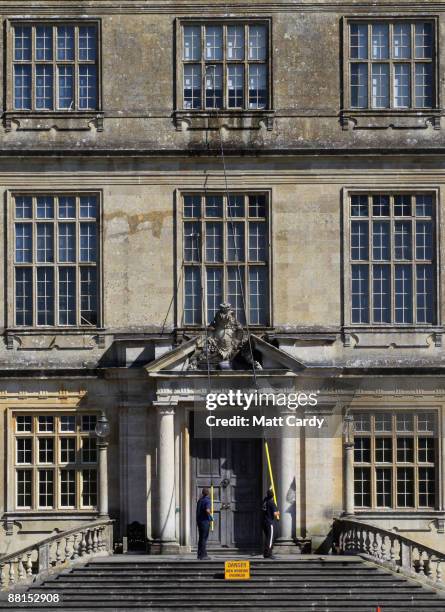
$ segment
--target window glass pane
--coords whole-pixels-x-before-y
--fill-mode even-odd
[[[248,56],[249,60],[257,60],[264,61],[266,58],[266,27],[262,25],[254,25],[249,27],[249,51]]]
[[[387,221],[373,221],[373,258],[378,261],[389,260],[391,255],[390,240],[390,223]]]
[[[374,216],[390,216],[390,201],[389,196],[385,195],[379,195],[381,194],[372,196],[372,210]]]
[[[54,438],[46,438],[38,437],[38,459],[39,463],[54,463]]]
[[[70,437],[68,438],[60,438],[60,463],[75,463],[76,459],[76,437]]]
[[[419,499],[419,506],[433,508],[435,505],[435,472],[434,468],[430,467],[427,468],[421,467],[418,473]]]
[[[356,436],[354,440],[354,462],[364,463],[362,462],[369,463],[371,460],[370,450],[371,448],[371,439],[368,437],[358,437]]]
[[[249,64],[249,109],[264,109],[267,105],[267,69],[265,64]]]
[[[411,216],[411,195],[396,195],[394,198],[394,216]]]
[[[368,24],[350,24],[350,57],[353,59],[368,59]]]
[[[32,503],[32,474],[31,470],[17,470],[17,475],[16,479],[17,485],[17,494],[16,503],[18,508],[27,508],[31,507]]]
[[[416,258],[422,260],[431,260],[433,257],[433,236],[432,221],[416,221]]]
[[[433,105],[433,90],[432,69],[432,65],[429,63],[416,63],[415,68],[415,103],[417,108],[431,108]]]
[[[206,261],[214,263],[215,262],[223,262],[223,223],[208,222],[206,225]]]
[[[352,309],[352,323],[369,323],[369,271],[367,265],[351,265],[351,287]]]
[[[414,469],[410,467],[399,467],[397,470],[397,505],[400,507],[414,507]]]
[[[227,295],[227,300],[231,305],[237,319],[243,326],[245,324],[244,295],[245,290],[243,272],[236,267],[229,266],[227,269],[227,282],[228,286]]]
[[[15,308],[16,318],[15,316],[16,325],[23,326],[31,326],[33,322],[32,319],[33,297],[32,280],[32,270],[29,268],[17,268],[15,272]]]
[[[76,206],[74,197],[66,196],[61,196],[58,198],[59,208],[59,218],[75,218],[76,214]]]
[[[222,30],[222,26],[205,26],[205,60],[222,60],[223,58],[222,39],[223,41]]]
[[[241,65],[229,65],[227,69],[228,104],[229,108],[242,108],[244,105],[244,67]]]
[[[32,225],[29,223],[15,223],[15,263],[32,263]]]
[[[79,256],[81,262],[96,262],[96,224],[91,222],[89,223],[80,223],[80,249]]]
[[[31,464],[33,460],[32,459],[32,438],[18,438],[16,441],[16,463],[21,464]]]
[[[227,257],[228,261],[244,261],[245,257],[245,240],[244,236],[245,226],[243,222],[233,222],[229,221],[227,225]],[[250,242],[255,239],[250,232],[249,237],[249,253],[250,253]],[[252,224],[250,224],[250,230],[253,231]],[[259,243],[256,248],[262,248]]]
[[[409,59],[411,56],[411,24],[405,23],[395,23],[393,27],[393,57],[396,59]]]
[[[423,463],[435,463],[435,442],[434,438],[430,437],[420,437],[418,440],[418,462]]]
[[[222,96],[223,92],[222,75],[222,65],[208,65],[206,67],[205,86],[206,108],[222,108]]]
[[[394,89],[393,93],[394,99],[394,106],[398,108],[407,108],[411,105],[410,94],[411,89],[410,66],[409,64],[394,64]]]
[[[63,415],[59,417],[60,429],[61,432],[75,432],[76,426],[76,417],[73,415]]]
[[[397,323],[412,323],[413,316],[412,315],[412,265],[395,265],[395,318]]]
[[[82,470],[82,505],[88,507],[92,506],[96,506],[97,502],[97,475],[96,470],[87,469],[89,470]]]
[[[53,51],[52,42],[52,26],[42,25],[36,27],[36,60],[41,61],[47,61],[52,60],[53,56],[52,49]]]
[[[417,427],[418,431],[423,432],[429,432],[433,433],[436,431],[435,426],[436,421],[434,413],[424,412],[420,412],[417,417]]]
[[[79,27],[79,59],[82,61],[95,61],[97,56],[96,31],[96,27],[92,25],[88,26],[83,26]]]
[[[50,196],[38,196],[37,199],[37,215],[36,213],[37,218],[46,219],[50,219],[54,217],[54,198]]]
[[[251,222],[249,224],[249,261],[266,261],[266,224],[263,222]]]
[[[53,268],[38,267],[37,270],[37,325],[54,325],[54,272]]]
[[[355,431],[358,432],[369,432],[371,429],[371,419],[369,413],[360,412],[358,413],[354,413],[353,417],[354,421]]]
[[[207,276],[207,324],[210,324],[213,320],[215,315],[218,310],[220,305],[223,301],[223,268],[207,268],[206,272]]]
[[[201,195],[185,195],[184,198],[184,217],[200,218],[201,214]]]
[[[387,108],[389,105],[389,64],[376,64],[372,64],[372,107],[375,108]]]
[[[414,461],[414,438],[410,437],[398,437],[397,440],[397,462],[402,463],[410,463]]]
[[[432,29],[432,24],[426,22],[422,23],[415,23],[415,59],[431,59],[432,57],[433,40]]]
[[[351,216],[356,217],[364,217],[368,216],[368,195],[351,195]]]
[[[418,323],[423,323],[430,324],[434,323],[434,312],[433,308],[434,302],[434,282],[432,265],[416,265],[416,317]]]
[[[392,439],[389,437],[378,438],[375,439],[375,461],[381,463],[391,463],[393,458],[392,455]]]
[[[264,195],[249,195],[248,202],[249,200],[249,217],[262,218],[266,217],[266,200]]]
[[[97,71],[95,65],[79,65],[79,109],[95,109],[97,105]]]
[[[186,267],[184,273],[184,325],[195,325],[201,323],[201,310],[202,306],[201,287],[200,269],[196,267]]]
[[[27,415],[19,415],[17,416],[16,417],[16,431],[19,432],[32,432],[32,417]]]
[[[351,90],[351,106],[354,108],[366,108],[368,105],[368,65],[361,63],[355,63],[350,66],[351,74],[351,84],[350,82]]]
[[[201,60],[201,26],[184,26],[184,38],[183,59],[188,60]]]
[[[244,26],[238,26],[227,26],[227,60],[244,60]]]
[[[15,196],[15,215],[17,219],[27,219],[32,218],[32,197],[28,196]]]
[[[351,260],[364,260],[368,259],[369,253],[369,246],[368,221],[352,221],[351,226]]]
[[[197,109],[201,108],[201,65],[184,65],[184,109]]]
[[[228,201],[228,217],[231,218],[243,217],[245,213],[244,206],[244,195],[230,194]]]
[[[375,323],[391,323],[391,282],[390,265],[373,265],[373,317]]]
[[[39,507],[46,508],[44,507],[52,508],[54,505],[54,474],[53,470],[38,470],[39,480]]]
[[[36,109],[44,109],[48,110],[53,108],[53,69],[52,65],[37,65],[35,69],[36,73],[36,78],[35,101]]]
[[[27,110],[31,109],[31,65],[14,65],[14,108],[17,110]]]
[[[67,66],[63,65],[58,67],[58,78],[59,82],[58,85],[59,89],[58,108],[63,109],[73,109],[74,103],[74,89],[73,70],[73,66]]]
[[[31,27],[27,26],[14,26],[14,61],[31,61]]]
[[[223,217],[223,197],[219,195],[209,195],[211,196],[206,196],[205,201],[205,213],[207,217]]]
[[[36,226],[36,262],[49,263],[54,262],[54,229],[52,223],[38,223]]]
[[[75,474],[75,470],[61,470],[60,475],[60,502],[62,507],[75,507],[76,503],[76,493]]]
[[[96,438],[82,438],[82,443],[81,454],[83,463],[94,463],[97,461],[97,457]]]
[[[392,507],[392,470],[387,468],[376,468],[376,503],[377,507]]]
[[[72,267],[64,267],[59,269],[59,325],[74,325],[76,322],[76,270]]]
[[[395,259],[411,259],[412,255],[412,250],[411,246],[412,242],[411,221],[395,221],[394,226],[394,230],[395,234],[394,237]]]
[[[389,55],[389,28],[388,24],[380,23],[375,23],[371,25],[372,31],[372,59],[376,59],[379,60],[384,59],[388,59]]]
[[[75,262],[76,258],[76,227],[75,223],[59,223],[58,231],[59,235],[59,262]]]
[[[95,267],[82,267],[80,270],[80,321],[81,325],[97,325],[97,273]]]
[[[97,196],[93,195],[80,196],[80,218],[97,218]]]
[[[74,27],[67,25],[57,26],[57,61],[70,61],[74,60]]]
[[[94,432],[97,422],[97,415],[82,415],[81,423],[81,427],[82,431]]]
[[[200,237],[200,224],[197,222],[185,222],[184,225],[184,260],[188,262],[201,262],[200,249],[201,240]]]
[[[432,216],[433,212],[433,208],[432,195],[428,194],[417,194],[416,197],[416,216]]]
[[[268,293],[267,270],[264,266],[249,267],[249,316],[250,324],[255,325],[264,325],[267,323],[268,299]]]
[[[370,468],[366,467],[356,467],[354,470],[354,502],[356,507],[370,507],[371,503],[371,475]]]
[[[413,432],[413,422],[414,424],[413,415],[410,413],[396,414],[396,432]]]

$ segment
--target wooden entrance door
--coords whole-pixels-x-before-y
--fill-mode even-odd
[[[197,537],[195,514],[196,503],[204,486],[209,488],[212,480],[214,487],[214,530],[210,532],[209,547],[258,548],[261,544],[261,466],[261,446],[259,440],[248,440],[238,439],[230,440],[213,439],[213,461],[210,456],[210,441],[205,439],[194,439],[191,446],[192,458],[191,466],[192,474],[192,541],[196,545]]]

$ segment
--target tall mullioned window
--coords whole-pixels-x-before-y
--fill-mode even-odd
[[[267,109],[269,104],[268,81],[269,63],[268,40],[268,29],[266,24],[247,23],[217,24],[197,24],[183,25],[182,32],[183,109]]]
[[[13,25],[12,61],[13,79],[13,110],[46,111],[94,110],[98,108],[98,37],[96,24],[49,23],[29,24],[22,23]]]
[[[14,444],[15,504],[17,509],[44,510],[93,508],[97,506],[97,458],[96,437],[94,432],[97,416],[89,414],[60,413],[54,414],[17,413],[14,417]]]
[[[97,194],[65,195],[41,195],[15,194],[13,198],[14,222],[14,320],[16,326],[96,326],[98,322],[98,273],[97,268],[99,200]]]
[[[436,320],[435,293],[436,280],[435,251],[435,205],[434,196],[428,193],[418,194],[414,193],[390,194],[351,194],[349,201],[350,243],[350,276],[351,304],[350,318],[352,324],[383,324],[409,325],[434,324]]]
[[[360,109],[425,109],[434,107],[434,23],[429,21],[378,21],[370,23],[354,22],[349,23],[349,65],[350,107]]]
[[[372,413],[368,412],[357,412],[354,416],[355,429],[354,446],[354,496],[356,509],[378,508],[387,509],[422,508],[434,508],[436,504],[436,417],[434,412],[376,412]]]
[[[240,323],[246,324],[246,311],[249,325],[267,325],[269,317],[269,273],[268,198],[266,194],[243,194],[231,193],[227,196],[220,194],[186,194],[183,198],[184,325],[199,325],[211,322],[220,304],[225,301],[230,303]]]

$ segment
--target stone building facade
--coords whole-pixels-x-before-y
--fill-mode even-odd
[[[445,98],[445,3],[385,0],[374,2],[223,2],[59,1],[0,1],[3,114],[0,142],[0,186],[4,211],[0,216],[2,339],[0,350],[0,436],[5,452],[0,454],[0,553],[8,553],[109,511],[116,524],[116,540],[127,534],[130,524],[140,522],[152,552],[189,551],[195,541],[193,507],[199,488],[214,480],[216,527],[211,536],[214,546],[251,547],[259,540],[257,510],[268,479],[262,440],[215,439],[210,463],[209,440],[194,436],[193,414],[204,409],[205,392],[229,389],[256,390],[251,364],[232,361],[230,368],[199,369],[192,358],[221,302],[230,302],[238,322],[250,324],[258,384],[286,391],[322,389],[317,414],[354,413],[355,442],[340,433],[330,436],[297,435],[269,441],[281,514],[280,543],[285,550],[328,549],[334,518],[346,512],[445,551],[445,386],[443,376],[443,215],[445,178],[443,105]],[[108,446],[97,444],[94,419],[104,412],[111,426]],[[100,453],[108,455],[108,472],[98,470]]]

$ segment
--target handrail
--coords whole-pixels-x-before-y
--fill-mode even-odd
[[[113,521],[107,517],[90,522],[51,536],[19,550],[0,557],[0,584],[1,590],[5,590],[32,582],[41,577],[53,571],[58,571],[73,564],[84,562],[95,556],[105,556],[113,553]]]
[[[445,554],[396,532],[349,517],[334,518],[333,533],[333,552],[339,554],[348,554],[361,553],[372,559],[395,570],[415,577],[436,587],[445,588],[442,584],[442,577],[445,570]]]

